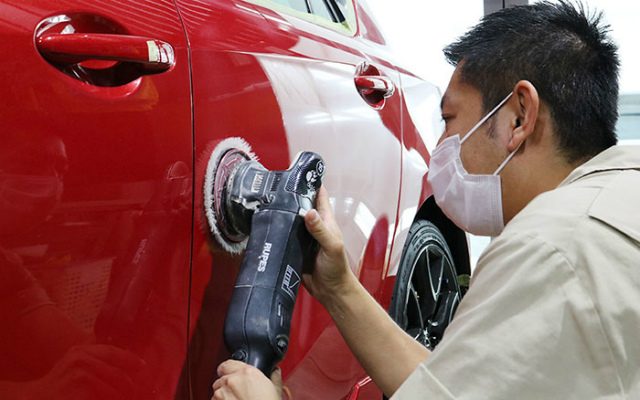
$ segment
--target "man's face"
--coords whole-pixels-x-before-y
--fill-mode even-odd
[[[504,128],[508,126],[508,121],[501,117],[500,111],[486,122],[461,145],[461,158],[466,171],[472,174],[493,174],[500,164],[509,155],[506,149],[508,137]],[[459,66],[454,72],[442,100],[441,107],[442,117],[445,122],[445,130],[439,142],[450,136],[458,134],[462,138],[485,114],[482,105],[482,97],[480,92],[470,85],[463,82],[460,77]]]

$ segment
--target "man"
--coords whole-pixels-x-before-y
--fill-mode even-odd
[[[446,130],[430,161],[429,179],[439,206],[454,222],[470,232],[497,235],[479,260],[468,292],[437,349],[431,353],[402,332],[356,280],[347,263],[340,233],[332,217],[325,190],[319,193],[317,210],[305,216],[307,227],[322,247],[313,274],[305,276],[305,287],[326,307],[354,354],[378,386],[393,399],[545,399],[640,398],[640,341],[636,340],[640,317],[640,149],[616,146],[618,57],[599,16],[589,17],[582,9],[563,2],[557,4],[545,3],[502,10],[488,16],[462,38],[445,49],[445,55],[456,68],[441,104]],[[218,367],[221,378],[214,383],[214,398],[278,398],[277,387],[253,368],[229,360]]]

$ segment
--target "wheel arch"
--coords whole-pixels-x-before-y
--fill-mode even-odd
[[[458,274],[470,274],[470,259],[467,238],[465,232],[456,226],[442,211],[436,204],[433,196],[431,196],[421,205],[413,221],[423,219],[432,222],[440,230],[446,241],[451,251]]]

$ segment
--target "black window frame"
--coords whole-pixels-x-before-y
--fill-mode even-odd
[[[333,22],[338,23],[342,23],[346,21],[346,18],[339,7],[335,0],[322,0],[326,9],[329,13]],[[307,8],[308,6],[309,13],[316,15],[312,6],[310,0],[306,0]]]
[[[507,8],[519,5],[527,5],[529,0],[484,0],[484,15],[487,15],[504,8]]]

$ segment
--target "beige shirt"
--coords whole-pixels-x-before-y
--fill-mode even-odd
[[[469,289],[443,339],[434,352],[415,370],[391,399],[640,399],[640,147],[616,146],[605,151],[575,170],[554,190],[539,195],[522,210],[491,243],[479,260]]]

